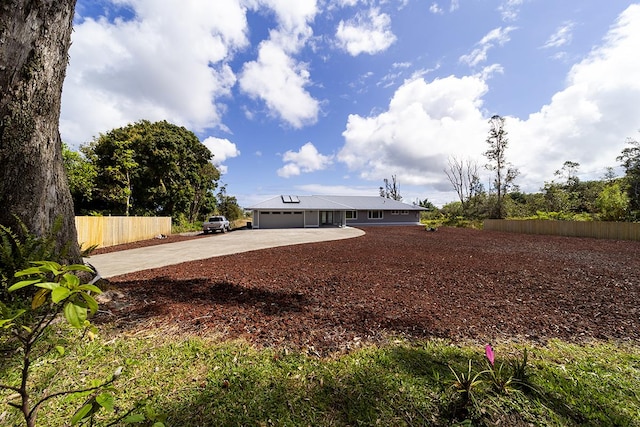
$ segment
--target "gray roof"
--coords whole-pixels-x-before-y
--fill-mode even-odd
[[[302,196],[293,196],[283,195],[266,200],[250,207],[251,210],[404,210],[421,211],[426,209],[419,206],[377,196],[328,196],[324,195]]]

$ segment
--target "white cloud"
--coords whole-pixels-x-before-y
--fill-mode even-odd
[[[396,92],[389,104],[388,110],[376,116],[365,117],[350,114],[344,133],[345,143],[336,158],[347,165],[350,170],[359,172],[361,178],[372,180],[379,180],[396,174],[401,182],[410,185],[426,185],[441,182],[447,155],[455,153],[481,153],[483,140],[485,136],[486,124],[480,110],[482,103],[481,98],[487,91],[487,85],[479,77],[467,77],[459,78],[452,76],[428,82],[421,78],[405,82]]]
[[[501,13],[503,21],[514,21],[518,19],[520,11],[520,6],[523,4],[524,0],[506,0],[497,8]]]
[[[221,117],[225,107],[222,103],[235,83],[235,76],[227,62],[235,52],[248,44],[245,12],[238,0],[221,0],[214,3],[204,0],[186,2],[167,0],[164,7],[158,7],[156,0],[129,0],[120,2],[136,13],[132,20],[113,20],[76,17],[70,52],[70,61],[64,86],[61,116],[61,132],[64,140],[74,146],[87,141],[99,133],[142,119],[157,120],[165,119],[197,131],[218,126],[224,129]]]
[[[480,74],[482,76],[482,80],[488,81],[494,74],[503,74],[504,72],[504,68],[499,64],[493,64],[491,65],[483,68],[483,69]]]
[[[360,1],[361,0],[334,0],[330,1],[330,7],[332,6],[345,7],[349,6],[350,7],[356,6]]]
[[[554,170],[558,169],[565,160],[575,161],[581,164],[580,170],[586,178],[597,179],[603,175],[606,167],[618,165],[615,159],[624,147],[625,138],[635,133],[640,115],[640,82],[637,78],[640,73],[640,62],[636,60],[637,48],[640,44],[640,5],[632,5],[622,14],[606,36],[602,45],[592,50],[588,57],[572,67],[567,79],[567,87],[553,96],[550,102],[524,121],[512,120],[511,136],[514,143],[514,152],[530,179],[540,182],[550,179]],[[533,151],[529,148],[535,144],[537,150]]]
[[[545,48],[558,48],[570,44],[572,40],[573,30],[575,26],[575,23],[570,21],[564,23],[552,34],[542,47]]]
[[[294,1],[286,0],[249,0],[248,3],[253,3],[254,1],[259,5],[265,6],[271,9],[275,12],[280,32],[294,36],[307,33],[309,30],[308,23],[312,21],[318,12],[318,6],[316,0],[298,0]]]
[[[444,14],[444,10],[437,2],[433,2],[429,8],[429,11],[434,14]],[[450,6],[449,8],[449,12],[454,12],[459,9],[459,0],[451,0]]]
[[[375,196],[379,195],[379,186],[372,185],[370,186],[358,186],[336,185],[310,184],[296,186],[295,188],[307,194],[316,195],[354,196],[368,195]]]
[[[434,14],[443,14],[444,12],[444,10],[437,4],[439,3],[433,2],[429,8],[429,11]]]
[[[286,178],[299,175],[302,173],[306,173],[323,170],[332,164],[332,156],[323,155],[319,153],[315,146],[310,142],[308,142],[302,146],[298,152],[290,151],[285,152],[283,156],[284,166],[277,171],[278,175]]]
[[[617,166],[616,157],[625,146],[625,138],[636,134],[640,112],[640,79],[640,61],[636,60],[640,37],[640,5],[632,5],[623,13],[604,39],[585,59],[573,66],[567,77],[566,87],[551,98],[549,103],[525,119],[507,117],[506,128],[510,142],[506,158],[521,172],[517,182],[525,192],[538,191],[544,182],[553,178],[553,173],[567,160],[580,163],[580,179],[600,179],[607,166]],[[500,69],[488,67],[486,73],[467,77],[450,77],[428,81],[417,79],[405,82],[395,93],[386,111],[367,117],[350,115],[343,134],[345,141],[336,158],[363,179],[378,181],[395,173],[402,184],[429,186],[433,192],[450,192],[450,186],[443,172],[448,155],[477,159],[482,166],[486,161],[482,153],[486,150],[487,120],[491,114],[483,110],[483,98],[488,90],[485,78]],[[428,195],[430,199],[440,200],[437,193]],[[485,175],[482,182],[488,187],[489,177]]]
[[[366,15],[359,12],[353,19],[345,22],[341,20],[337,29],[336,36],[339,46],[353,56],[357,56],[362,53],[373,54],[381,52],[385,50],[395,42],[396,38],[390,28],[391,20],[389,15],[380,12],[379,8],[371,8]]]
[[[227,173],[228,169],[226,165],[223,164],[227,159],[237,157],[241,154],[236,145],[227,139],[223,139],[214,137],[208,137],[202,142],[214,155],[212,162],[220,171],[222,174]]]
[[[264,101],[270,114],[283,120],[294,128],[299,128],[316,122],[320,109],[320,103],[305,88],[312,84],[307,64],[297,61],[294,57],[314,33],[309,25],[318,11],[316,0],[303,0],[292,2],[285,0],[249,0],[256,7],[261,5],[270,7],[276,14],[278,28],[270,31],[270,38],[260,43],[257,60],[245,64],[239,79],[240,88],[252,98]]]
[[[509,26],[505,28],[500,27],[492,30],[481,39],[477,44],[478,47],[474,49],[471,53],[464,55],[459,58],[459,61],[465,63],[470,66],[473,67],[487,60],[489,50],[497,45],[502,46],[510,40],[509,33],[515,30],[517,28]]]
[[[272,115],[279,117],[295,128],[299,128],[317,121],[320,108],[319,102],[304,88],[311,84],[310,75],[304,63],[298,63],[284,52],[281,46],[269,40],[261,43],[257,61],[250,62],[245,64],[239,81],[241,89],[251,97],[262,99],[265,103]]]

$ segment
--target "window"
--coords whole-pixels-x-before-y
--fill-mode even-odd
[[[375,210],[377,211],[368,211],[368,219],[383,219],[383,211],[379,210]]]
[[[346,211],[345,216],[347,220],[357,219],[357,211]]]
[[[400,212],[396,210],[392,210],[394,211],[391,211],[391,215],[399,215],[400,213]]]
[[[409,213],[409,211],[405,210],[403,211],[401,211],[401,215],[408,215]]]
[[[281,200],[282,198],[283,203],[300,203],[298,196],[288,195],[281,195]]]

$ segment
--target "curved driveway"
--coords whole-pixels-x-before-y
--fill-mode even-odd
[[[164,244],[92,256],[84,260],[95,267],[101,277],[106,278],[143,270],[191,261],[232,254],[274,247],[351,238],[366,234],[362,230],[350,227],[340,228],[271,229],[241,229],[225,234],[215,234],[209,237],[173,243]]]

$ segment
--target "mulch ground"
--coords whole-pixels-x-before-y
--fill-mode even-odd
[[[322,355],[348,350],[364,343],[383,342],[391,337],[428,338],[488,342],[514,339],[541,342],[554,337],[569,341],[604,339],[640,341],[640,242],[525,235],[443,227],[435,232],[427,232],[421,227],[365,227],[366,234],[358,238],[269,249],[186,263],[110,278],[111,289],[96,320],[122,330],[158,327],[189,334],[218,335],[224,338],[242,338],[258,346],[284,347],[309,351]]]

